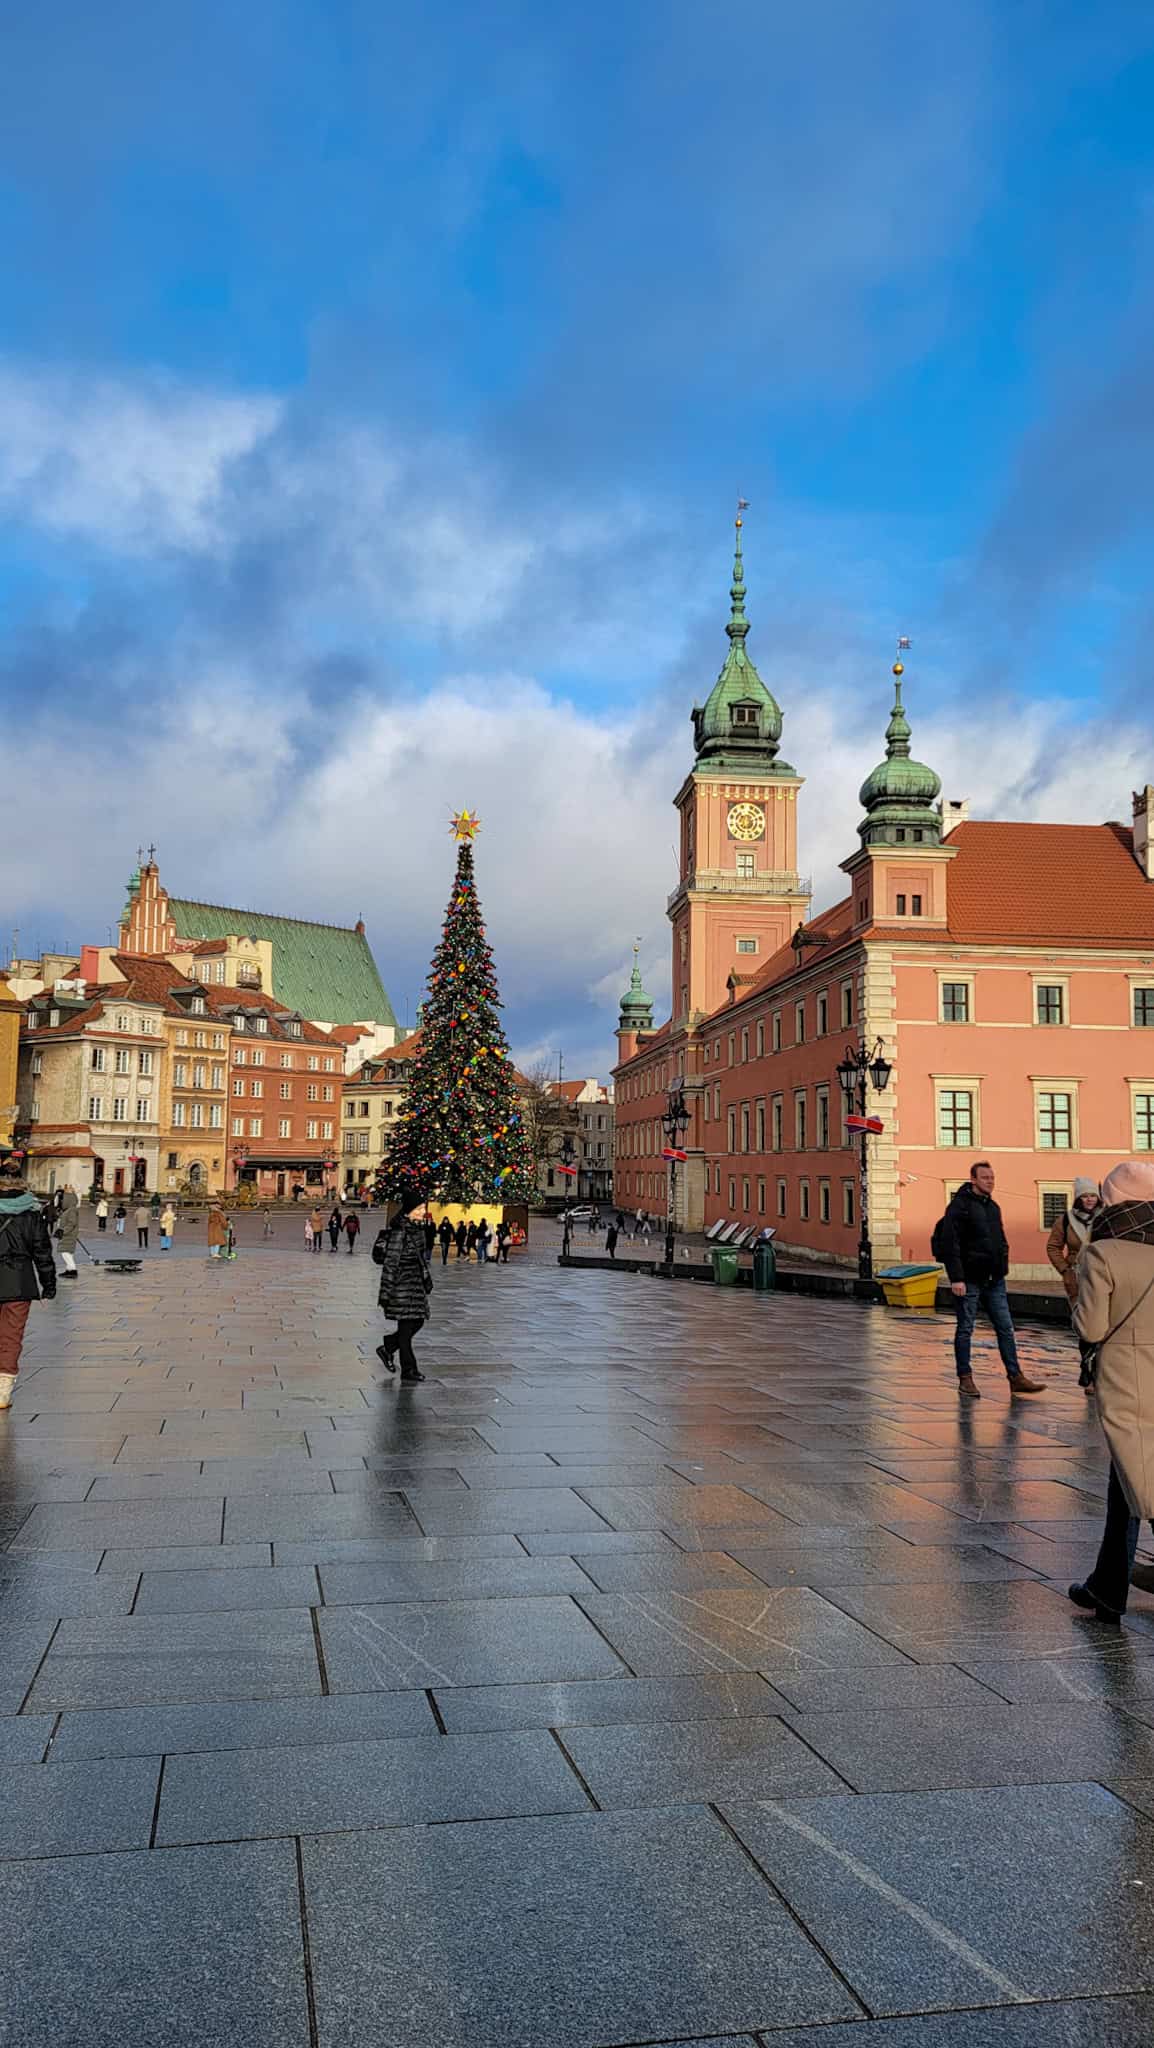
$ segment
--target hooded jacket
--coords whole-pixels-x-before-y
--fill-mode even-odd
[[[74,1190],[65,1190],[56,1223],[56,1235],[61,1251],[74,1254],[79,1239],[80,1217],[79,1199]]]
[[[949,1202],[941,1227],[942,1257],[950,1281],[981,1285],[1006,1277],[1009,1265],[1009,1249],[998,1204],[990,1197],[982,1194],[970,1183],[965,1183]]]
[[[1134,1515],[1154,1517],[1154,1201],[1134,1201],[1105,1207],[1095,1218],[1091,1240],[1078,1261],[1078,1296],[1072,1321],[1079,1336],[1098,1345],[1097,1412],[1117,1472]]]
[[[54,1298],[57,1290],[57,1277],[48,1228],[40,1202],[19,1183],[0,1184],[0,1297],[0,1301],[30,1301]]]

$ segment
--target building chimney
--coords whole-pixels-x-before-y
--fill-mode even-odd
[[[1147,784],[1142,791],[1134,792],[1132,798],[1133,810],[1132,845],[1134,856],[1146,879],[1154,880],[1154,785]]]
[[[942,834],[943,839],[956,827],[967,822],[969,815],[970,799],[959,800],[943,798],[941,802]]]
[[[363,919],[358,916],[354,929],[357,936],[365,937],[365,925]]]

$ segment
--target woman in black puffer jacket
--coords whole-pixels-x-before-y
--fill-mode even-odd
[[[425,1377],[418,1369],[413,1349],[413,1337],[429,1316],[429,1296],[432,1290],[424,1225],[415,1220],[416,1213],[426,1205],[423,1193],[404,1196],[397,1213],[389,1225],[378,1234],[371,1257],[382,1267],[378,1301],[385,1315],[397,1322],[397,1331],[376,1349],[388,1372],[395,1371],[394,1358],[399,1351],[402,1382],[418,1382]]]

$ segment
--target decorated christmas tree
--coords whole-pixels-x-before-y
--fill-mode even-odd
[[[476,891],[472,842],[480,821],[466,809],[454,817],[452,827],[458,846],[457,868],[439,944],[431,962],[418,1046],[411,1061],[405,1106],[394,1128],[379,1176],[379,1192],[390,1199],[411,1191],[459,1204],[525,1202],[534,1191],[533,1163],[520,1108],[517,1083],[502,1025],[497,980]]]

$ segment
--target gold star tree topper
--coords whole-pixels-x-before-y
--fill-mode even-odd
[[[450,830],[457,841],[473,840],[479,828],[480,822],[478,815],[465,808],[452,816]]]

